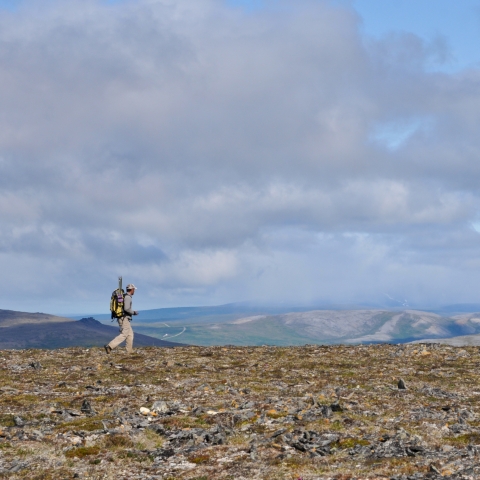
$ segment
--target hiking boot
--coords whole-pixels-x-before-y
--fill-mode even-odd
[[[110,354],[112,350],[112,349],[109,345],[105,345],[104,347],[107,354]]]

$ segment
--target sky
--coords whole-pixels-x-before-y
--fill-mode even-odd
[[[3,281],[1,309],[69,314],[105,313],[119,274],[137,286],[135,309],[141,309],[248,301],[264,304],[306,305],[381,302],[388,297],[422,307],[480,301],[480,135],[480,52],[480,0],[294,0],[251,1],[243,0],[0,0],[0,266]]]

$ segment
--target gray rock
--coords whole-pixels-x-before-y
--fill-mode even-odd
[[[343,412],[343,410],[342,406],[338,403],[334,403],[330,405],[330,407],[332,412]]]
[[[208,439],[209,443],[210,443],[213,445],[224,445],[226,442],[226,438],[225,434],[221,433],[217,433]],[[207,441],[207,436],[206,439]]]
[[[251,411],[250,411],[243,413],[242,416],[245,420],[249,420],[255,417],[255,413]]]
[[[95,413],[90,403],[87,399],[85,399],[82,404],[81,408],[81,412],[88,414],[90,414]]]
[[[398,382],[398,389],[402,390],[406,390],[407,388],[405,382],[401,377]]]
[[[8,470],[9,473],[14,473],[26,468],[28,465],[28,463],[24,462],[23,462],[20,460],[14,460],[11,464],[10,468]]]
[[[148,420],[144,420],[137,422],[134,426],[137,428],[147,428],[151,425],[150,424]]]
[[[330,418],[332,415],[332,408],[326,405],[321,405],[319,409],[321,414],[324,418]]]
[[[457,423],[453,425],[448,428],[454,433],[458,434],[469,430],[469,428],[468,426],[464,424]]]
[[[156,463],[163,460],[167,458],[169,458],[175,455],[175,450],[172,448],[163,448],[165,449],[160,449],[155,452],[155,461]]]
[[[277,437],[281,435],[287,431],[287,429],[285,428],[281,428],[273,433],[270,437],[272,439]]]
[[[292,442],[291,445],[293,447],[301,452],[306,452],[307,448],[303,443],[299,442]]]
[[[6,386],[1,388],[0,387],[0,391],[4,393],[17,394],[20,392],[19,390],[11,387]]]
[[[310,422],[315,420],[318,416],[318,411],[314,409],[310,409],[303,414],[303,418],[302,419],[307,422]]]
[[[70,416],[75,417],[82,416],[83,414],[83,413],[77,410],[69,409],[66,411]]]
[[[18,416],[14,416],[13,420],[14,422],[17,427],[21,427],[25,426],[25,422],[22,418]]]
[[[161,424],[150,424],[148,427],[148,429],[153,431],[159,435],[164,435],[165,433],[165,429],[163,425]]]
[[[159,413],[166,413],[170,411],[170,410],[166,402],[164,401],[155,401],[152,406],[151,409],[151,410],[156,412]]]
[[[458,395],[456,394],[447,392],[439,388],[429,387],[428,385],[424,385],[424,386],[421,390],[420,388],[420,392],[426,395],[435,397],[440,398],[457,399]]]

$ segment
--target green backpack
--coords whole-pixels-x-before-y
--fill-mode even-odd
[[[112,321],[114,319],[120,318],[124,316],[124,295],[125,293],[122,287],[122,277],[119,277],[119,285],[117,289],[113,291],[110,302],[110,307]]]

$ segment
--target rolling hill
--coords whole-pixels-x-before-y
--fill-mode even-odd
[[[202,321],[166,321],[162,320],[136,323],[136,331],[159,338],[177,338],[188,344],[209,345],[280,345],[378,343],[404,343],[424,339],[437,339],[468,335],[480,334],[480,315],[472,314],[449,317],[430,312],[411,310],[396,311],[372,309],[368,310],[318,310],[303,312],[294,312],[275,315],[263,314],[232,318],[224,318],[219,322],[204,317]]]

